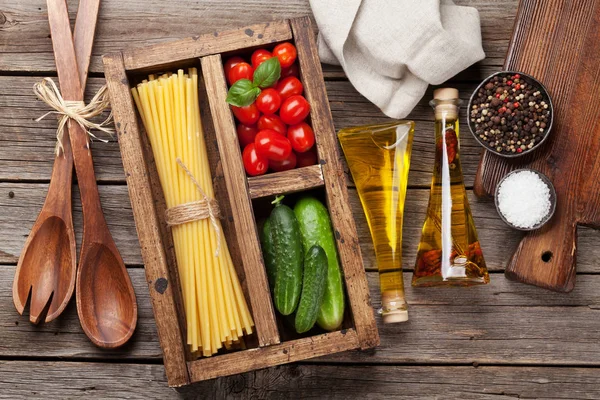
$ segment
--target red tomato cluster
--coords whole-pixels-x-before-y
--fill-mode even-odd
[[[230,106],[237,120],[237,135],[243,151],[242,155],[245,169],[249,176],[263,175],[269,171],[276,172],[313,165],[317,162],[314,133],[310,125],[305,121],[310,111],[310,105],[303,96],[303,85],[299,78],[298,66],[296,62],[297,52],[295,46],[287,42],[276,45],[271,53],[268,49],[256,49],[251,56],[250,63],[237,56],[229,58],[224,65],[225,75],[230,86],[240,79],[253,80],[254,70],[263,62],[273,57],[277,57],[281,66],[280,79],[268,88],[264,88],[253,103],[244,107]]]

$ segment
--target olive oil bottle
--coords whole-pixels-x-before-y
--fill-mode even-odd
[[[417,253],[417,258],[412,281],[412,286],[466,286],[489,283],[489,277],[469,205],[463,179],[459,149],[459,125],[458,118],[460,102],[457,89],[445,88],[434,91],[434,99],[430,102],[435,114],[435,138],[436,142],[435,161],[428,208]]]
[[[384,323],[402,322],[408,320],[407,305],[405,300],[402,270],[402,234],[403,216],[414,129],[414,123],[410,121],[397,121],[392,123],[377,125],[371,125],[344,129],[339,132],[338,136],[363,207],[374,244],[382,297],[382,304],[379,311],[383,318]]]

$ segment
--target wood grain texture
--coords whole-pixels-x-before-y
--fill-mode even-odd
[[[600,267],[599,231],[578,227],[578,286],[567,296],[509,282],[495,273],[484,291],[406,291],[414,318],[399,330],[380,325],[382,345],[374,352],[349,352],[314,360],[320,364],[275,368],[195,385],[178,397],[193,398],[295,398],[301,396],[347,398],[349,393],[380,398],[507,398],[598,398],[597,368],[569,368],[564,365],[598,366],[598,279]],[[132,280],[139,297],[139,323],[132,340],[122,349],[100,352],[82,334],[72,302],[59,321],[33,328],[13,311],[9,292],[0,292],[0,352],[2,359],[17,358],[33,361],[2,361],[0,398],[51,398],[60,393],[66,398],[171,398],[178,394],[167,388],[162,365],[128,364],[123,361],[160,363],[161,354],[143,270],[131,269]],[[38,123],[33,121],[47,110],[31,93],[31,85],[40,78],[15,75],[56,74],[43,0],[4,0],[0,9],[0,85],[0,233],[0,265],[0,281],[0,287],[8,287],[22,244],[43,202],[51,169],[55,122],[50,118]],[[103,71],[100,55],[126,47],[173,40],[193,35],[311,13],[307,0],[272,1],[260,0],[212,0],[168,2],[153,0],[102,0],[96,44],[89,71],[97,74]],[[109,226],[127,264],[138,266],[142,263],[130,206],[117,142],[93,143],[94,164],[100,184],[100,195]],[[502,68],[519,1],[457,0],[458,4],[479,8],[486,59],[456,76],[449,84],[459,87],[465,100],[481,79]],[[405,268],[411,270],[429,191],[413,188],[429,186],[433,164],[431,111],[423,100],[411,115],[417,122],[410,177],[404,242]],[[336,128],[388,120],[352,88],[339,67],[323,65],[326,85]],[[494,271],[502,270],[521,237],[498,221],[492,202],[476,200],[470,191],[469,196],[486,259]],[[355,191],[349,192],[366,269],[376,267],[369,235]],[[466,184],[472,186],[481,149],[467,133],[460,140]],[[81,210],[74,190],[76,235],[81,242]],[[370,365],[361,369],[346,363],[357,363],[418,363],[404,367]],[[475,362],[515,364],[504,367],[454,367]],[[377,276],[369,271],[369,284],[377,304]],[[87,98],[105,81],[101,78],[91,78]],[[558,368],[523,367],[524,363],[562,365]],[[72,21],[78,0],[69,0]],[[90,357],[103,363],[72,362]],[[439,362],[452,365],[432,367],[424,364]],[[55,362],[39,361],[50,356]]]
[[[307,167],[294,169],[273,174],[271,173],[264,175],[253,177],[248,177],[248,188],[250,196],[253,199],[276,195],[282,193],[290,193],[322,187],[324,184],[323,173],[320,164]]]
[[[98,346],[108,348],[120,347],[133,335],[137,320],[137,307],[135,295],[123,261],[107,226],[101,206],[88,139],[88,134],[82,126],[70,120],[67,125],[80,192],[84,221],[84,229],[76,281],[76,296],[78,312],[83,329],[92,342]],[[65,0],[48,0],[48,16],[62,97],[69,101],[82,101],[83,97],[74,44]]]
[[[323,78],[314,34],[308,17],[290,20],[298,55],[300,75],[304,88],[304,94],[311,106],[310,118],[315,135],[318,160],[321,165],[325,182],[327,205],[335,234],[337,248],[343,272],[346,290],[352,312],[352,317],[361,349],[371,348],[378,345],[379,341],[367,283],[354,219],[350,218],[351,210],[346,185],[346,179],[343,173],[342,158],[337,141],[336,131],[333,125],[329,103],[323,83]]]
[[[47,181],[50,177],[54,147],[56,123],[50,117],[38,122],[33,121],[48,110],[44,104],[36,99],[30,88],[41,78],[24,76],[16,77],[0,76],[0,167],[0,181]],[[383,123],[389,121],[379,109],[358,93],[348,81],[325,81],[334,126],[338,129],[369,123]],[[430,89],[408,118],[416,121],[416,127],[409,179],[409,186],[429,188],[434,159],[434,148],[432,111],[426,101],[433,95]],[[106,144],[98,141],[92,142],[94,166],[98,180],[107,183],[120,183],[125,182],[118,145],[115,138],[105,137],[111,141]],[[481,147],[470,134],[466,133],[461,136],[461,153],[466,185],[472,186],[479,158]],[[468,83],[462,82],[454,85],[459,88],[462,100],[466,103],[470,94],[476,87],[476,82]],[[86,98],[89,102],[91,96],[106,82],[101,78],[90,78]],[[466,113],[462,113],[462,124],[466,127]],[[344,160],[344,172],[347,170]]]
[[[18,183],[0,183],[0,232],[11,232],[0,241],[0,264],[16,264],[24,242],[44,200],[48,184]],[[503,271],[509,257],[517,246],[522,235],[506,226],[499,218],[492,201],[479,199],[469,190],[468,196],[485,257],[490,271]],[[99,189],[109,228],[120,247],[126,265],[143,265],[127,189],[124,185],[100,185]],[[406,270],[413,270],[416,251],[427,204],[429,193],[428,189],[408,189],[405,212],[403,250],[403,265]],[[600,231],[579,226],[578,267],[578,271],[585,273],[600,273],[600,248],[597,244],[600,239]],[[364,265],[367,270],[376,270],[376,266],[370,234],[356,191],[350,187],[349,195],[352,212],[355,219]],[[73,213],[76,241],[80,245],[82,228],[81,207],[78,200],[78,189],[73,187]]]
[[[343,368],[336,366],[297,365],[247,374],[234,378],[220,380],[216,382],[218,388],[213,388],[215,393],[221,394],[220,388],[225,387],[232,388],[223,394],[229,398],[263,398],[286,399],[293,397],[300,393],[305,398],[345,399],[349,398],[386,399],[434,399],[438,398],[467,400],[474,399],[539,398],[550,399],[591,399],[599,395],[598,383],[600,378],[591,371],[584,369],[567,369],[563,372],[560,368],[530,368],[514,369],[510,367],[480,367],[466,366],[453,368],[445,366],[416,367],[396,366],[351,366]]]
[[[448,289],[431,291],[405,288],[412,315],[410,320],[401,326],[383,324],[377,319],[382,344],[374,350],[346,352],[310,360],[310,363],[343,363],[470,364],[474,362],[484,364],[600,366],[600,348],[594,344],[600,341],[600,322],[597,317],[600,306],[600,294],[596,289],[600,283],[600,275],[579,275],[579,283],[569,295],[553,293],[533,286],[526,286],[504,279],[501,274],[492,274],[490,286],[464,291]],[[34,326],[12,310],[10,293],[0,293],[0,358],[71,360],[150,362],[161,362],[163,355],[160,348],[156,324],[154,320],[146,276],[140,267],[129,270],[140,303],[138,327],[131,341],[121,349],[100,350],[87,340],[80,327],[74,303],[70,303],[61,318],[49,324]],[[369,287],[373,294],[373,306],[379,303],[377,272],[367,272]],[[3,266],[0,270],[0,285],[10,284],[15,266]],[[404,275],[405,280],[410,280],[411,272]]]
[[[217,31],[181,40],[137,48],[129,49],[123,51],[124,64],[127,71],[161,70],[168,69],[183,62],[193,62],[198,58],[213,54],[224,53],[242,48],[261,46],[291,39],[291,32],[287,23],[280,21],[275,21],[249,26],[244,28],[225,31],[221,29]]]
[[[100,0],[80,0],[78,8],[76,21],[74,26],[73,39],[75,50],[81,87],[85,90],[91,58],[97,19],[100,4]]]
[[[338,353],[357,348],[360,344],[356,331],[352,329],[342,329],[344,330],[287,341],[274,345],[216,356],[210,359],[202,359],[188,363],[191,381],[194,382],[242,373],[250,371],[303,360],[326,355]]]
[[[308,0],[290,0],[274,2],[265,0],[206,0],[196,3],[187,1],[175,2],[166,2],[159,0],[103,0],[99,16],[100,22],[96,34],[96,43],[89,72],[102,73],[101,55],[130,47],[176,40],[190,36],[255,24],[307,15],[311,13]],[[4,0],[1,8],[0,27],[0,71],[49,73],[55,71],[55,67],[51,48],[44,0]],[[500,2],[493,0],[459,0],[458,4],[476,6],[481,14],[483,44],[487,57],[467,73],[459,76],[475,81],[482,79],[502,66],[512,27],[518,0]],[[326,76],[337,77],[345,76],[340,68],[331,66],[325,69]],[[69,0],[72,19],[77,8],[77,0]]]
[[[226,101],[227,89],[221,56],[217,55],[201,58],[202,72],[217,138],[224,178],[228,193],[236,195],[230,197],[231,215],[237,232],[237,239],[241,253],[253,315],[260,346],[266,346],[279,343],[280,339],[276,323],[275,316],[259,241],[258,233],[254,217],[251,200],[248,193],[248,188],[232,113]]]
[[[299,397],[308,398],[345,399],[349,397],[383,399],[433,399],[438,398],[467,400],[478,399],[566,399],[570,400],[593,399],[600,397],[600,379],[596,371],[590,368],[467,366],[347,366],[293,365],[252,372],[241,375],[202,382],[176,391],[166,387],[163,369],[161,365],[115,364],[0,361],[0,373],[11,378],[0,382],[1,398],[12,399],[39,398],[52,398],[59,392],[64,398],[113,399],[223,399],[287,399]],[[32,380],[38,384],[34,388],[31,384]]]
[[[61,314],[74,292],[76,276],[76,245],[73,227],[71,193],[73,170],[73,156],[68,135],[63,135],[61,153],[55,156],[50,184],[44,205],[25,244],[19,260],[13,285],[13,301],[18,312],[22,314],[27,301],[29,301],[30,322],[39,323],[42,313],[46,313],[44,322],[50,322]],[[80,3],[77,15],[75,33],[73,40],[81,87],[85,89],[88,73],[88,68],[91,57],[94,33],[97,20],[99,0],[85,0]]]
[[[547,144],[535,156],[525,160],[508,161],[484,152],[475,181],[475,192],[484,196],[493,193],[499,180],[511,169],[528,166],[543,172],[553,181],[557,192],[557,210],[551,222],[541,229],[529,234],[522,240],[507,266],[506,276],[512,279],[558,291],[571,291],[575,284],[577,236],[576,225],[581,222],[596,226],[600,225],[600,196],[597,190],[600,177],[600,165],[596,160],[600,145],[600,109],[594,106],[595,95],[600,89],[600,1],[590,0],[545,2],[534,0],[521,0],[512,40],[505,64],[505,69],[522,71],[538,78],[548,89],[552,97],[555,111],[555,122]]]
[[[143,253],[146,276],[154,309],[162,317],[156,322],[163,351],[165,368],[169,371],[169,385],[178,386],[189,383],[189,379],[185,363],[184,333],[181,328],[182,324],[178,319],[181,301],[177,277],[170,273],[165,252],[156,209],[154,205],[150,179],[146,165],[145,154],[137,121],[121,54],[119,53],[104,57],[105,71],[111,92],[111,102],[114,108],[115,125],[118,131],[119,143],[123,155],[123,165],[126,172],[129,196],[136,205],[134,212],[140,246],[144,249]]]

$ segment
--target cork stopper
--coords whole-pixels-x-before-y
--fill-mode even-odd
[[[436,120],[445,119],[454,120],[458,118],[458,111],[459,93],[457,89],[453,88],[441,88],[434,91],[435,111],[435,116]]]
[[[381,311],[382,315],[383,322],[386,324],[391,323],[395,323],[404,322],[408,320],[408,313],[406,307],[406,303],[404,299],[404,295],[394,291],[387,291],[382,293],[382,304],[383,306]]]
[[[439,88],[434,91],[433,95],[435,100],[452,100],[459,99],[459,93],[457,89],[453,88]]]

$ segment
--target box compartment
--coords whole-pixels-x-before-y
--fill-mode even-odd
[[[315,41],[314,33],[308,16],[291,20],[272,22],[224,32],[216,32],[179,41],[123,51],[105,56],[104,63],[121,153],[143,258],[169,385],[180,386],[199,381],[326,355],[352,349],[364,349],[376,346],[379,340],[354,222],[348,200],[348,195]],[[192,359],[185,341],[185,318],[171,235],[164,221],[165,204],[148,141],[138,118],[130,91],[131,86],[150,73],[157,73],[192,66],[199,67],[201,74],[199,93],[202,117],[216,197],[224,214],[223,229],[255,322],[256,335],[245,350],[220,353],[208,358]],[[274,311],[259,243],[256,219],[265,209],[260,205],[273,194],[312,191],[325,201],[331,217],[344,277],[347,298],[346,317],[341,330],[327,333],[314,329],[302,337],[282,326]],[[247,179],[243,166],[232,113],[225,99],[227,92],[221,54],[234,54],[288,40],[293,41],[298,51],[298,61],[306,98],[311,106],[311,122],[316,138],[319,163],[314,166]]]

